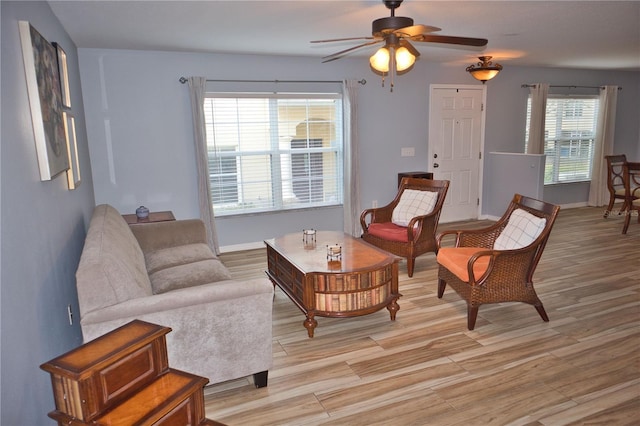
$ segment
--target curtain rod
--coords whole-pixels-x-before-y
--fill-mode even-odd
[[[605,87],[603,86],[586,86],[566,85],[551,85],[548,87],[559,88],[582,88],[597,89],[601,89]],[[529,88],[536,87],[536,85],[534,84],[523,84],[522,83],[521,88]],[[618,87],[618,90],[622,90],[622,87]]]
[[[254,83],[341,83],[344,81],[310,80],[238,80],[216,79],[207,79],[206,82],[231,82]],[[184,84],[189,80],[184,77],[180,77],[179,80],[180,83]],[[356,81],[361,84],[365,86],[366,80],[364,79]]]

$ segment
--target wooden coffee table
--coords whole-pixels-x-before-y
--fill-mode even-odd
[[[264,241],[267,247],[268,267],[267,275],[274,284],[279,286],[307,317],[302,324],[307,329],[309,337],[313,337],[317,322],[314,316],[329,317],[351,317],[369,314],[386,307],[390,313],[391,320],[395,320],[396,312],[400,309],[397,300],[401,295],[398,290],[398,264],[401,259],[344,233],[329,231],[318,231],[314,242],[304,242],[302,232]],[[334,260],[328,257],[326,248],[330,245],[340,245],[342,258]]]

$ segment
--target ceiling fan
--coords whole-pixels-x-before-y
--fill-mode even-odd
[[[385,44],[370,59],[370,63],[373,69],[384,75],[390,71],[392,76],[394,72],[401,72],[409,69],[421,54],[410,42],[421,42],[460,45],[465,46],[482,47],[487,45],[488,39],[440,35],[432,34],[442,29],[432,26],[419,24],[414,26],[414,19],[407,17],[395,16],[395,9],[399,7],[403,0],[383,0],[384,5],[390,10],[390,16],[377,19],[372,22],[372,36],[315,40],[310,43],[323,43],[345,41],[367,40],[365,42],[332,54],[322,58],[324,63],[339,59],[349,53],[364,47],[380,44]]]

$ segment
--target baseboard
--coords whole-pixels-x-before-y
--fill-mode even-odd
[[[586,207],[588,206],[587,202],[580,202],[578,203],[560,204],[561,209],[569,209],[573,208]]]
[[[239,244],[234,245],[222,246],[219,247],[221,253],[224,253],[240,251],[251,250],[263,248],[265,247],[264,242],[260,241],[261,242],[255,242]]]

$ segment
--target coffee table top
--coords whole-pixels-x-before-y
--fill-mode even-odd
[[[317,231],[315,243],[305,243],[301,232],[263,241],[292,263],[301,271],[305,273],[329,273],[352,272],[379,268],[394,262],[400,262],[400,258],[373,246],[359,239],[344,233],[333,231]],[[341,245],[341,260],[330,260],[327,256],[327,246]]]

